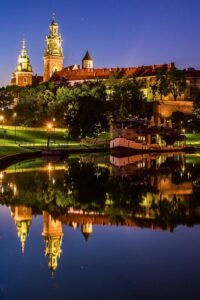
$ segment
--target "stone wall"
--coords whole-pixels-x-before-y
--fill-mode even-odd
[[[188,115],[191,115],[193,111],[193,102],[191,101],[165,101],[165,100],[161,102],[155,102],[154,107],[154,116],[156,120],[160,117],[160,118],[164,118],[168,119],[171,118],[171,117],[174,112],[181,112]]]

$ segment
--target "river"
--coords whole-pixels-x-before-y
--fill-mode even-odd
[[[199,279],[200,259],[200,160],[199,154],[189,155],[179,154],[165,155],[148,155],[120,158],[101,155],[74,155],[62,161],[56,161],[49,159],[38,159],[26,161],[11,166],[0,174],[0,299],[10,300],[57,299],[83,300],[132,299],[140,300],[147,299],[180,299],[191,300],[199,299],[200,289]]]

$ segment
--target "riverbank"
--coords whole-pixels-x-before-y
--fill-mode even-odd
[[[45,150],[47,147],[47,141],[49,137],[50,143],[50,149],[63,149],[67,150],[76,149],[85,149],[97,147],[101,148],[104,147],[104,144],[108,144],[109,134],[105,133],[100,136],[96,139],[93,140],[98,143],[90,143],[90,139],[86,140],[84,144],[77,140],[70,140],[66,138],[66,129],[58,128],[54,128],[50,131],[44,128],[34,128],[20,127],[8,126],[4,126],[0,128],[0,157],[36,151],[39,150]]]
[[[16,144],[15,141],[15,131],[13,127],[9,126],[2,128],[6,130],[6,132],[4,135],[1,127],[0,132],[0,158],[11,155],[29,153],[37,151],[46,149],[47,144],[48,132],[42,128],[31,128],[17,127],[16,132]],[[50,133],[51,142],[50,147],[54,149],[61,148],[67,151],[87,151],[87,149],[99,148],[99,152],[108,147],[108,134],[102,135],[97,141],[101,139],[102,145],[87,143],[83,144],[78,141],[72,140],[67,140],[65,136],[65,129],[55,129],[55,131]],[[186,145],[191,146],[196,148],[200,148],[200,134],[186,134]],[[103,143],[105,140],[105,146]]]

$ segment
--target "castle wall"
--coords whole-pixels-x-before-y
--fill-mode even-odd
[[[193,112],[193,102],[191,101],[165,101],[165,100],[161,102],[155,102],[154,109],[154,116],[157,121],[157,119],[158,117],[163,118],[171,118],[172,114],[175,112],[181,112],[187,115],[191,115]]]
[[[16,85],[20,86],[21,87],[32,86],[32,72],[16,72]]]

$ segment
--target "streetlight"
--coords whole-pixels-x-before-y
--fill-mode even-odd
[[[47,131],[48,135],[47,140],[47,151],[49,151],[50,139],[50,133],[52,129],[53,125],[52,127],[52,123],[48,123],[47,126]]]
[[[2,115],[0,115],[0,122],[2,126],[2,130],[3,128],[4,116]]]
[[[16,111],[13,115],[14,120],[15,132],[15,145],[16,143],[16,132],[17,134],[16,129],[16,120],[17,114]]]
[[[0,115],[0,121],[2,128],[1,126],[2,130],[2,134],[4,137],[5,140],[5,133],[6,133],[4,129],[3,130],[4,116],[2,115]]]

